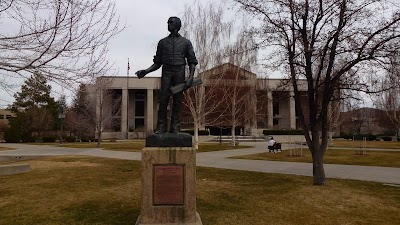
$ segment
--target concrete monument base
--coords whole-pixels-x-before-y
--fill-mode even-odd
[[[145,147],[142,151],[142,198],[141,213],[135,225],[203,225],[199,215],[196,211],[196,193],[195,189],[196,175],[196,151],[191,147]]]
[[[16,174],[25,173],[31,172],[31,168],[29,164],[12,164],[10,165],[0,165],[0,175],[12,175]]]
[[[141,223],[139,222],[140,218],[140,215],[135,225],[203,225],[203,224],[200,217],[198,213],[196,213],[196,222],[192,223],[181,223],[183,222],[175,223],[155,223],[149,224],[145,223],[147,224]]]

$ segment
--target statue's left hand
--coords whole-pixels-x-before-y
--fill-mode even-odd
[[[191,87],[193,81],[193,77],[189,77],[189,78],[185,80],[186,89],[187,88]]]

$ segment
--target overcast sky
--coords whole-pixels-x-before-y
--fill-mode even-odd
[[[124,31],[111,41],[109,48],[110,52],[110,60],[115,63],[115,68],[118,69],[118,75],[123,76],[127,75],[127,62],[129,57],[130,65],[130,75],[133,76],[136,71],[140,69],[145,69],[151,65],[158,41],[169,34],[167,27],[167,21],[170,16],[176,16],[180,17],[183,13],[185,4],[189,4],[195,1],[189,0],[128,0],[119,0],[117,3],[117,10],[121,18],[121,23],[126,23],[127,27]],[[156,71],[148,75],[156,76],[160,76],[161,71]],[[184,27],[185,21],[182,21]],[[200,2],[207,2],[205,0]]]

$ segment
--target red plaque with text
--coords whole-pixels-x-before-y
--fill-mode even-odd
[[[184,165],[154,165],[153,179],[153,205],[184,205]]]

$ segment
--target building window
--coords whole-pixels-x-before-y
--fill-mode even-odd
[[[8,119],[12,118],[12,115],[6,115],[6,119]],[[3,118],[4,118],[4,117],[3,116]]]
[[[145,127],[144,120],[144,118],[135,118],[135,125],[136,129],[141,129]]]
[[[273,113],[274,117],[276,115],[280,115],[280,106],[279,101],[274,101],[273,104]]]
[[[113,118],[112,121],[112,131],[116,132],[120,132],[121,130],[121,118],[119,117],[115,118]]]
[[[4,115],[0,114],[0,119],[4,119]]]
[[[135,117],[144,117],[144,101],[142,100],[137,100],[135,103]]]

